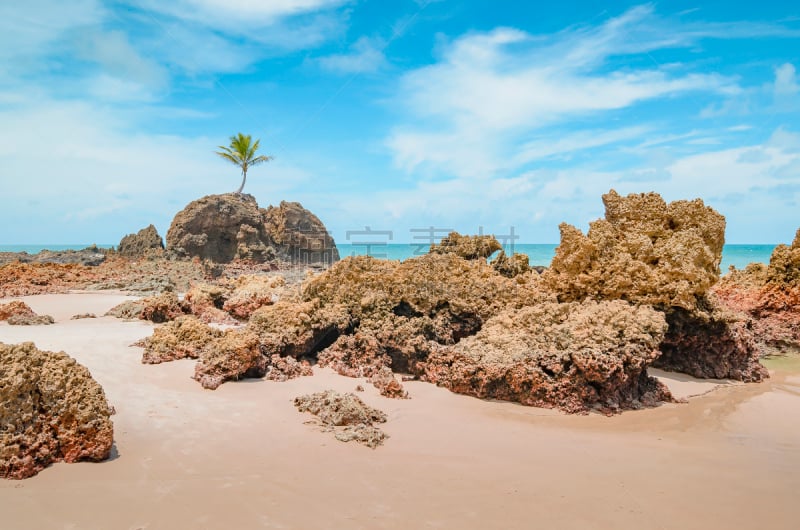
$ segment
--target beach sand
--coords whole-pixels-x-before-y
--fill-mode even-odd
[[[613,416],[577,415],[461,396],[422,382],[404,383],[412,399],[396,400],[381,397],[372,385],[316,368],[315,375],[281,383],[257,380],[227,383],[215,391],[204,390],[191,378],[195,361],[181,361],[153,366],[140,364],[141,350],[128,345],[152,332],[152,324],[109,318],[68,320],[72,314],[90,312],[101,315],[126,297],[103,293],[23,297],[37,313],[55,316],[56,325],[29,327],[0,324],[0,342],[34,341],[40,349],[65,351],[89,368],[115,408],[115,448],[111,460],[102,463],[56,464],[24,481],[0,480],[0,528],[77,528],[81,529],[322,528],[664,528],[799,528],[800,520],[796,499],[800,486],[800,363],[777,363],[771,379],[759,384],[699,381],[682,375],[657,372],[687,402]],[[312,417],[297,412],[291,401],[299,395],[328,388],[352,392],[359,383],[366,389],[359,397],[388,414],[386,444],[374,450],[352,443],[342,443],[307,422]]]

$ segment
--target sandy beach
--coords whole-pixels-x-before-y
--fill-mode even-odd
[[[410,400],[388,400],[367,383],[361,399],[387,413],[390,419],[382,427],[391,437],[376,451],[354,443],[341,443],[312,424],[291,404],[294,396],[325,389],[352,391],[362,381],[315,367],[315,375],[281,383],[249,379],[208,392],[190,378],[195,362],[181,361],[153,366],[140,364],[141,349],[128,345],[152,332],[153,324],[141,321],[127,322],[108,317],[70,321],[70,315],[93,312],[99,315],[127,297],[103,292],[23,297],[37,313],[55,316],[56,325],[35,327],[0,325],[0,342],[34,341],[39,348],[65,351],[89,368],[114,407],[115,448],[111,460],[102,463],[56,464],[25,481],[0,481],[0,503],[5,528],[702,528],[797,528],[797,513],[794,502],[800,483],[800,363],[776,362],[770,380],[756,384],[696,380],[684,375],[654,372],[688,402],[612,416],[576,415],[459,395],[423,382],[406,382]]]

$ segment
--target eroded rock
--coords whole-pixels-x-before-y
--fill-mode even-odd
[[[303,396],[295,398],[294,403],[300,412],[308,412],[316,416],[319,423],[324,429],[334,432],[336,439],[345,442],[356,441],[374,449],[383,443],[388,436],[373,424],[378,423],[384,423],[388,420],[386,414],[365,404],[359,397],[351,393],[341,394],[331,390]]]
[[[561,241],[551,265],[543,276],[547,285],[557,293],[560,301],[579,301],[587,298],[601,300],[623,300],[638,304],[666,307],[678,307],[691,311],[698,307],[698,302],[718,279],[725,228],[725,218],[698,199],[691,201],[677,201],[667,204],[657,193],[635,194],[622,197],[612,190],[602,198],[606,208],[605,218],[592,222],[587,236],[571,225],[560,224]]]
[[[192,202],[175,216],[167,233],[167,247],[181,255],[206,259],[219,263],[226,263],[236,259],[259,261],[267,261],[273,257],[270,238],[264,225],[264,218],[254,197],[246,194],[229,193],[220,195],[210,195]]]
[[[281,201],[280,205],[276,207],[272,206],[262,211],[266,228],[275,246],[278,255],[282,260],[297,264],[313,264],[330,265],[339,260],[340,256],[334,240],[318,217],[297,202]]]
[[[119,254],[129,258],[140,258],[146,255],[149,251],[158,250],[162,250],[165,248],[163,240],[154,225],[150,224],[149,226],[139,231],[135,234],[129,234],[123,237],[120,242],[117,250]]]
[[[4,321],[13,316],[27,316],[32,317],[36,315],[36,314],[28,305],[21,301],[12,301],[10,302],[0,304],[0,321]]]
[[[102,461],[109,457],[113,441],[113,426],[110,419],[111,411],[102,388],[92,377],[88,370],[63,352],[41,351],[31,342],[17,345],[0,344],[0,441],[0,477],[19,479],[33,476],[53,462]]]
[[[449,347],[441,347],[431,354],[424,366],[424,379],[456,392],[480,397],[514,401],[529,405],[559,408],[568,412],[582,412],[595,407],[607,413],[646,405],[651,406],[671,398],[668,389],[646,374],[646,369],[660,354],[658,348],[666,330],[664,315],[650,308],[634,306],[622,301],[598,302],[587,301],[580,303],[546,302],[516,310],[508,310],[490,319],[477,334]]]
[[[146,364],[156,364],[184,358],[199,358],[202,350],[213,340],[222,336],[222,332],[203,323],[193,316],[185,315],[156,328],[151,336],[146,338],[143,342],[144,350],[142,358],[142,362]]]
[[[206,389],[216,389],[226,381],[263,377],[267,371],[267,358],[262,354],[258,336],[247,330],[227,330],[220,336],[215,338],[204,347],[200,354],[200,360],[195,368],[194,378]]]
[[[468,260],[482,259],[484,260],[490,256],[495,252],[502,249],[502,246],[493,235],[462,235],[455,231],[450,233],[437,244],[432,244],[428,252],[434,254],[445,254],[449,253],[454,254]]]

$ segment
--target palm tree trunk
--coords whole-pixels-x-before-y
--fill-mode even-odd
[[[246,171],[243,170],[242,175],[243,175],[243,179],[241,184],[237,191],[236,192],[237,194],[241,194],[245,185],[246,179]]]

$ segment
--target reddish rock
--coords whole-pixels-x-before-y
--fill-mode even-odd
[[[201,322],[195,316],[182,316],[155,329],[152,336],[145,339],[142,345],[145,349],[142,358],[142,363],[149,364],[156,364],[184,358],[199,358],[202,350],[213,340],[222,336],[222,331],[213,328]]]
[[[140,317],[141,319],[151,321],[155,323],[161,323],[173,320],[185,314],[183,309],[175,293],[171,292],[166,292],[159,295],[147,298],[142,301],[142,307]]]
[[[13,316],[25,316],[32,317],[37,315],[28,305],[21,301],[11,301],[11,302],[0,304],[0,321],[4,321]]]
[[[647,375],[646,369],[660,354],[658,348],[667,327],[662,314],[648,307],[637,307],[621,301],[601,302],[586,301],[581,303],[564,303],[546,302],[517,310],[506,311],[490,319],[476,335],[464,339],[452,346],[440,347],[430,355],[424,366],[424,379],[456,392],[480,397],[515,401],[527,405],[559,408],[568,412],[581,412],[594,408],[606,413],[652,405],[671,399],[667,388]]]
[[[64,353],[38,350],[33,343],[10,345],[0,343],[0,455],[0,477],[18,479],[30,477],[54,462],[101,461],[109,457],[113,441],[113,426],[110,419],[111,411],[102,388],[92,377],[88,370]]]
[[[258,336],[248,330],[227,330],[223,335],[214,339],[203,348],[200,355],[200,360],[196,366],[194,377],[205,388],[214,390],[227,381],[263,377],[267,371],[267,359],[261,352]]]
[[[266,379],[274,381],[284,382],[288,380],[303,376],[313,376],[313,371],[308,361],[298,361],[292,357],[282,357],[274,353],[270,359],[270,367]]]
[[[227,286],[204,283],[194,283],[184,296],[182,305],[184,310],[195,316],[205,323],[233,323],[237,322],[223,309],[224,305],[230,295],[230,290]]]
[[[768,266],[760,264],[750,264],[743,270],[731,270],[714,289],[714,293],[722,306],[732,311],[745,314],[752,318],[751,326],[758,346],[762,355],[781,354],[792,352],[800,352],[800,229],[791,246],[779,245],[774,249]]]
[[[392,371],[389,367],[384,366],[370,377],[369,380],[380,392],[383,396],[396,399],[408,399],[408,393],[397,379]]]
[[[282,293],[286,287],[285,279],[280,276],[246,275],[235,279],[231,284],[232,291],[223,304],[223,309],[237,319],[245,320],[249,319],[253,312],[264,306],[270,305],[279,300]]]
[[[709,301],[710,307],[705,311],[688,311],[684,309],[676,308],[668,312],[666,316],[669,328],[660,347],[662,354],[654,363],[655,367],[681,372],[702,378],[733,379],[748,382],[757,382],[768,377],[768,371],[758,361],[760,356],[750,320],[729,311],[722,310]]]

